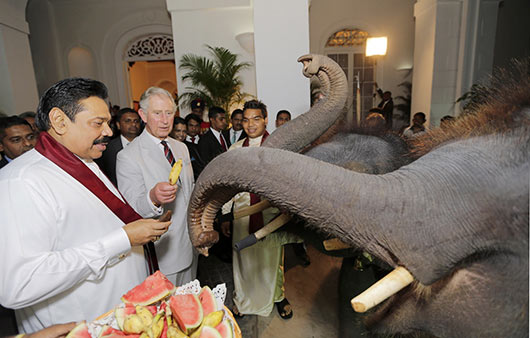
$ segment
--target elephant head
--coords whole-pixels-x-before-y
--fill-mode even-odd
[[[393,267],[405,267],[411,274],[415,281],[383,303],[367,320],[372,329],[389,333],[421,331],[442,337],[523,337],[528,331],[528,246],[530,158],[530,79],[527,62],[519,71],[524,75],[516,81],[506,75],[493,84],[491,94],[477,112],[460,119],[451,131],[435,131],[416,141],[421,157],[409,164],[389,173],[378,175],[360,173],[289,151],[265,147],[236,149],[217,157],[201,174],[190,201],[188,217],[192,243],[204,253],[212,243],[211,224],[217,210],[236,193],[246,191],[261,195],[280,209],[299,216],[311,226],[367,251]],[[330,126],[314,127],[321,131]]]

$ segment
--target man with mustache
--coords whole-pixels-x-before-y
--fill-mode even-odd
[[[188,151],[186,145],[170,137],[177,107],[171,94],[164,89],[157,87],[150,87],[141,95],[139,115],[146,124],[144,131],[128,146],[118,153],[116,169],[119,190],[135,210],[145,218],[159,217],[164,210],[172,210],[172,225],[169,231],[155,243],[156,251],[160,265],[160,271],[166,275],[175,285],[181,285],[195,279],[197,266],[197,256],[193,249],[188,232],[186,213],[190,196],[194,186],[193,171]],[[183,166],[178,183],[170,186],[168,180],[173,164],[181,158]]]
[[[94,162],[106,148],[105,139],[113,134],[109,126],[110,115],[107,102],[107,89],[102,82],[82,78],[70,78],[58,82],[48,89],[40,99],[36,123],[41,132],[35,148],[25,153],[0,171],[0,204],[4,208],[0,215],[0,267],[0,304],[15,309],[19,332],[30,333],[55,324],[92,320],[111,309],[119,302],[119,297],[147,277],[146,264],[142,247],[166,232],[170,222],[141,219],[121,196],[115,187]],[[155,255],[149,254],[148,260],[153,271],[157,268]],[[148,254],[154,248],[147,246]]]
[[[117,185],[116,174],[116,159],[118,152],[130,144],[130,142],[138,136],[140,132],[140,118],[138,114],[134,109],[128,108],[121,108],[116,115],[116,126],[120,133],[119,137],[118,137],[106,142],[108,143],[107,148],[103,153],[102,157],[96,161],[102,170],[108,177],[114,185]]]

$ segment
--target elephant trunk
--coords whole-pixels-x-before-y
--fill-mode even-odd
[[[327,131],[342,115],[347,96],[348,85],[346,77],[342,69],[334,61],[327,57],[319,55],[307,55],[299,58],[298,62],[304,62],[304,75],[310,77],[315,75],[320,79],[325,97],[318,102],[307,112],[301,115],[274,131],[263,144],[264,147],[277,148],[295,152],[299,152]]]
[[[457,155],[449,149],[436,156],[425,156],[411,164],[388,174],[376,175],[357,173],[302,155],[282,150],[261,147],[235,149],[216,158],[203,172],[196,185],[189,207],[189,232],[194,246],[204,253],[215,242],[217,233],[211,227],[216,213],[234,194],[244,191],[258,194],[280,209],[299,216],[313,226],[346,242],[365,249],[392,266],[403,265],[423,284],[430,285],[466,258],[491,250],[511,252],[528,248],[528,243],[519,248],[509,235],[516,231],[528,236],[528,182],[520,179],[528,176],[528,164],[514,168],[498,167],[493,156],[488,162],[477,160],[484,154],[471,146],[468,151]],[[496,189],[491,189],[492,185],[513,192],[508,198]],[[497,224],[498,219],[513,219],[510,225]],[[459,226],[447,228],[450,223]],[[239,163],[235,169],[232,163]],[[499,216],[501,212],[508,215]]]

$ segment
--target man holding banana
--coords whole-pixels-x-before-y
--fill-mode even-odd
[[[176,109],[176,105],[170,93],[159,87],[150,87],[141,95],[139,113],[146,126],[141,135],[134,139],[128,147],[118,153],[116,167],[117,182],[119,190],[130,204],[142,217],[149,218],[158,217],[166,210],[172,210],[172,225],[166,234],[155,240],[155,245],[160,271],[166,275],[175,285],[181,285],[195,279],[197,266],[197,258],[189,238],[187,226],[186,213],[190,195],[194,185],[192,168],[187,148],[184,144],[168,136],[172,130]],[[172,167],[181,159],[182,168],[179,178],[171,184],[169,178]]]

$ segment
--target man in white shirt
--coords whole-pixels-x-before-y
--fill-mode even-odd
[[[41,132],[35,148],[25,153],[0,171],[0,204],[4,208],[0,215],[0,302],[4,307],[15,308],[19,331],[27,333],[60,323],[93,319],[113,308],[119,301],[120,296],[145,279],[147,275],[142,245],[150,242],[167,231],[169,223],[142,219],[122,198],[118,191],[100,170],[93,160],[101,156],[112,133],[108,124],[110,117],[107,101],[107,89],[101,82],[79,78],[61,80],[48,89],[40,100],[36,123]]]
[[[14,159],[26,152],[30,150],[35,146],[36,140],[35,134],[30,124],[25,120],[16,116],[12,116],[8,117],[0,118],[0,152],[4,153],[0,161],[0,168],[2,168]]]
[[[102,157],[95,161],[100,166],[101,170],[105,173],[114,185],[117,185],[116,174],[116,159],[118,152],[128,145],[135,138],[140,134],[140,118],[136,110],[129,108],[121,108],[116,115],[116,125],[120,133],[119,137],[115,138],[109,142],[106,149],[103,153]]]
[[[198,144],[200,139],[200,135],[202,119],[200,119],[197,115],[193,114],[188,114],[185,119],[187,127],[187,131],[186,129],[187,134],[186,141],[194,144]]]
[[[187,148],[184,144],[168,136],[172,130],[176,109],[176,105],[171,94],[162,88],[151,87],[141,95],[139,115],[146,124],[144,131],[128,146],[118,153],[116,167],[118,186],[120,191],[133,208],[143,217],[159,217],[164,210],[172,210],[172,225],[169,231],[157,241],[155,245],[160,271],[166,275],[175,285],[181,285],[196,278],[197,256],[192,247],[188,233],[186,213],[190,195],[194,185],[193,172]],[[183,165],[179,180],[176,185],[170,185],[168,181],[169,174],[175,161],[181,159]]]

